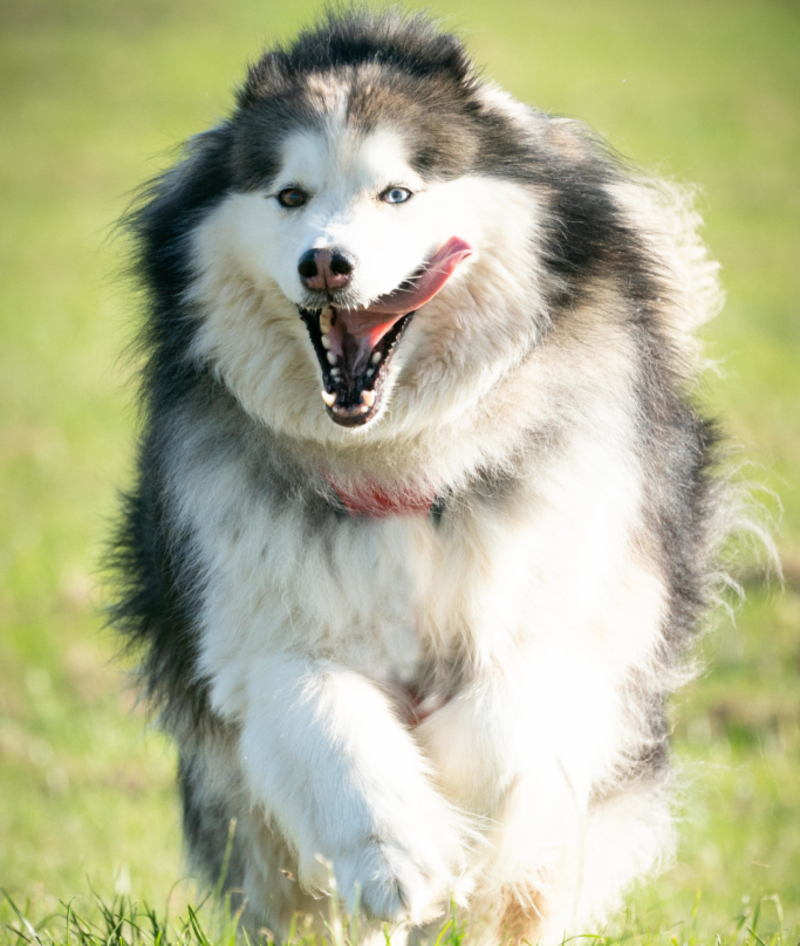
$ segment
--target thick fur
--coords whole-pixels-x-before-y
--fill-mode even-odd
[[[671,834],[665,700],[680,680],[687,645],[709,601],[723,513],[714,465],[715,431],[691,401],[698,356],[691,334],[719,305],[716,272],[697,236],[698,221],[681,192],[633,173],[581,125],[530,110],[476,76],[458,40],[419,16],[338,13],[290,47],[269,52],[251,69],[229,120],[190,141],[182,161],[152,184],[131,220],[147,302],[143,402],[146,419],[136,488],[128,498],[116,555],[125,583],[115,620],[141,652],[144,686],[179,748],[185,834],[192,861],[213,884],[220,875],[231,819],[237,822],[225,884],[244,898],[247,922],[284,938],[296,913],[323,929],[332,876],[346,905],[360,901],[367,937],[389,920],[398,936],[437,928],[453,893],[475,937],[559,941],[565,932],[586,932],[618,903],[622,890],[668,858]],[[394,353],[377,417],[354,429],[335,424],[320,397],[320,365],[298,307],[310,304],[296,267],[308,248],[342,246],[358,261],[346,304],[364,305],[401,284],[453,235],[473,248],[438,295],[414,314]],[[401,506],[434,495],[431,514],[350,515],[338,496],[376,488]],[[298,185],[310,196],[306,206],[286,210],[275,195]],[[398,185],[414,196],[391,206],[377,196]]]

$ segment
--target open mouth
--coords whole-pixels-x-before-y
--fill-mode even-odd
[[[473,252],[471,247],[459,237],[452,237],[416,272],[391,292],[379,297],[364,308],[345,308],[331,303],[319,308],[299,307],[300,315],[306,325],[322,371],[323,388],[321,394],[329,416],[340,425],[350,427],[363,425],[376,416],[380,410],[389,364],[400,340],[415,312],[441,290],[459,263]]]

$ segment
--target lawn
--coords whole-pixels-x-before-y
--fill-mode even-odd
[[[135,320],[136,302],[121,273],[126,248],[113,227],[137,185],[164,165],[177,143],[226,114],[244,63],[274,38],[289,35],[317,9],[317,4],[206,0],[3,0],[0,18],[0,568],[0,884],[36,921],[77,895],[83,912],[96,915],[89,892],[147,900],[163,915],[169,897],[174,914],[196,895],[181,865],[173,754],[137,707],[114,641],[103,629],[101,553],[115,509],[115,489],[130,480],[136,416],[130,381],[135,367],[121,356]],[[703,395],[749,464],[748,477],[771,490],[760,497],[771,516],[786,579],[783,591],[746,555],[742,563],[748,599],[733,621],[723,614],[703,645],[705,671],[674,702],[675,750],[685,782],[678,864],[657,882],[635,894],[622,928],[657,941],[711,942],[717,932],[735,942],[738,917],[744,938],[762,897],[779,897],[787,929],[800,925],[800,275],[800,6],[787,0],[605,0],[504,0],[491,4],[438,0],[431,6],[464,35],[485,71],[519,97],[550,111],[581,117],[638,163],[700,186],[707,240],[723,266],[728,306],[706,332],[708,349],[721,368],[705,380]],[[778,903],[764,901],[757,922],[764,938],[778,931]],[[5,901],[0,921],[14,917]]]

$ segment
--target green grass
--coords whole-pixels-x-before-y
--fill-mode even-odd
[[[181,868],[172,751],[136,709],[121,666],[111,661],[116,645],[101,629],[98,561],[115,505],[114,488],[130,480],[134,421],[129,367],[120,358],[136,307],[119,275],[124,252],[112,229],[136,185],[162,165],[170,148],[225,113],[244,62],[275,37],[288,35],[316,9],[311,2],[188,0],[5,0],[0,8],[0,433],[0,800],[0,883],[35,924],[78,895],[78,913],[98,926],[97,941],[130,943],[132,931],[116,941],[90,889],[108,903],[125,894],[156,905],[156,917],[183,916],[198,895]],[[433,7],[464,32],[477,58],[497,81],[542,108],[583,118],[635,160],[702,186],[708,241],[723,265],[728,306],[707,332],[708,347],[725,372],[708,378],[703,395],[756,466],[754,476],[780,496],[785,511],[777,539],[788,579],[785,593],[754,581],[735,625],[726,617],[704,644],[708,670],[674,701],[675,749],[686,783],[679,864],[656,883],[635,894],[619,936],[654,941],[757,943],[747,930],[763,897],[779,896],[788,930],[800,923],[800,385],[800,226],[800,9],[780,0],[605,0],[509,0],[496,4],[442,0]],[[757,933],[770,944],[779,927],[774,900],[764,900]],[[201,942],[177,923],[169,941]],[[64,919],[44,924],[63,940]],[[19,924],[6,901],[0,919]]]
[[[206,900],[198,909],[189,905],[180,915],[172,917],[122,895],[108,901],[95,895],[89,904],[89,911],[79,902],[60,903],[55,912],[37,922],[30,920],[28,903],[21,909],[8,895],[0,909],[0,917],[6,920],[4,930],[0,934],[0,946],[177,946],[234,946],[255,943],[247,934],[240,934],[237,914],[232,913],[227,903],[215,910]],[[780,898],[771,895],[751,904],[747,897],[728,926],[711,937],[701,929],[701,898],[696,897],[685,924],[657,930],[647,928],[642,918],[631,911],[604,930],[575,936],[564,942],[592,946],[698,946],[713,941],[716,946],[787,946],[794,943],[800,931],[787,924]],[[336,914],[331,918],[326,934],[320,937],[310,937],[297,929],[289,941],[296,946],[359,946],[359,919]],[[469,941],[467,929],[454,908],[450,917],[442,920],[442,927],[431,946],[463,946]],[[392,930],[385,924],[384,933],[387,946],[391,946]],[[257,943],[270,943],[268,931],[262,931]]]

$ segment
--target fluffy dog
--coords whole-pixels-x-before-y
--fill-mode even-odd
[[[692,332],[719,304],[716,271],[697,236],[698,220],[679,191],[632,172],[580,124],[539,113],[477,77],[459,41],[422,17],[352,11],[338,14],[252,66],[229,119],[191,141],[181,162],[152,184],[131,219],[147,301],[143,398],[146,419],[136,487],[128,497],[116,551],[126,584],[115,613],[119,626],[141,650],[144,686],[178,745],[185,833],[192,862],[217,883],[232,819],[237,821],[224,883],[244,899],[246,922],[284,939],[296,914],[323,929],[332,879],[346,906],[361,904],[367,938],[389,920],[398,939],[436,927],[454,895],[475,939],[558,939],[603,918],[631,882],[658,867],[671,843],[664,701],[679,679],[685,645],[709,600],[723,507],[713,467],[715,435],[691,401],[697,358]]]

